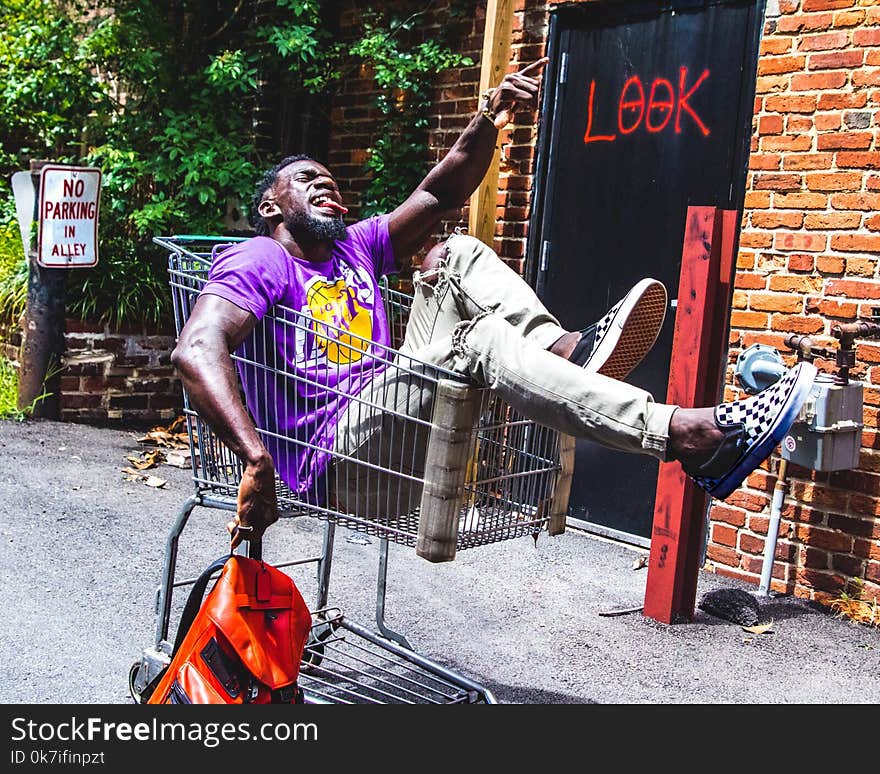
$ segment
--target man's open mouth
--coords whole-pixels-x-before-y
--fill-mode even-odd
[[[310,203],[315,207],[326,212],[336,215],[344,215],[348,212],[347,208],[330,196],[326,195],[321,195],[311,199]]]

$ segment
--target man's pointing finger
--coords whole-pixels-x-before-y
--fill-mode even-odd
[[[549,61],[549,57],[544,57],[534,62],[517,72],[521,75],[528,75],[539,72]]]

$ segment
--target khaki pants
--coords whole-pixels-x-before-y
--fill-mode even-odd
[[[578,438],[587,439],[612,449],[650,455],[665,461],[670,418],[676,407],[655,402],[647,391],[598,374],[590,373],[547,350],[566,332],[535,296],[534,291],[488,247],[474,237],[457,234],[446,240],[446,254],[431,285],[419,271],[414,276],[415,295],[397,368],[389,369],[362,393],[365,402],[352,401],[338,423],[335,452],[355,457],[356,462],[338,462],[332,485],[342,506],[360,515],[404,514],[419,504],[433,395],[429,388],[431,365],[448,369],[481,386],[496,390],[510,406],[537,422]]]

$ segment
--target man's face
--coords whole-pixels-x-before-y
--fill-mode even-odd
[[[348,211],[342,204],[340,195],[334,178],[324,166],[312,160],[302,160],[289,165],[282,170],[272,190],[272,198],[280,209],[283,221],[294,238],[318,241],[332,241],[343,238],[347,231],[342,217]]]

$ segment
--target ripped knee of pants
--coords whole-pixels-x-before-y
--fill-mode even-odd
[[[419,284],[431,286],[436,286],[442,284],[444,278],[444,271],[453,274],[449,270],[450,244],[454,239],[462,236],[459,228],[455,233],[444,240],[435,244],[428,252],[422,261],[419,269],[414,274],[414,284]]]
[[[429,261],[427,255],[420,269],[413,272],[413,283],[414,289],[425,288],[431,288],[434,295],[439,298],[443,296],[450,279],[457,285],[461,276],[450,270],[445,258],[445,244],[441,243],[436,246],[429,252],[429,256],[438,247],[444,248]]]
[[[448,265],[449,245],[447,240],[436,244],[430,249],[421,263],[420,269],[424,275],[443,266]]]

